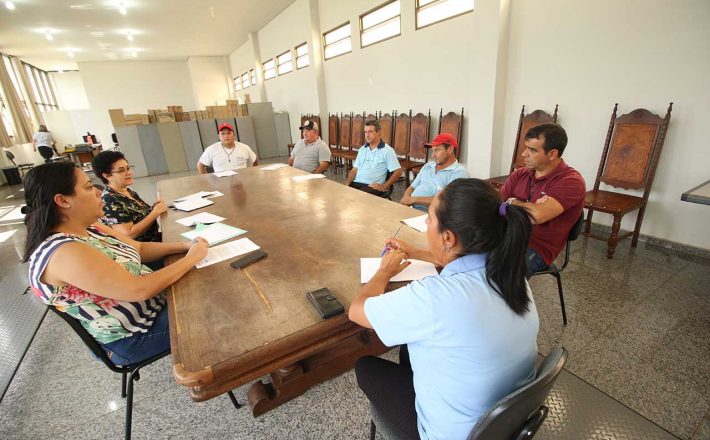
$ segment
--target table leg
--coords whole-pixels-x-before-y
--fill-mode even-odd
[[[368,355],[380,355],[386,352],[389,348],[383,345],[372,331],[363,329],[363,331],[344,340],[338,345],[308,357],[296,363],[280,369],[271,373],[271,383],[255,382],[248,391],[248,398],[254,417],[258,416],[302,394],[312,386],[337,376],[351,369],[360,357]]]

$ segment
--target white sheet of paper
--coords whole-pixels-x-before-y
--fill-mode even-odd
[[[411,227],[421,232],[427,232],[427,226],[426,222],[427,214],[425,214],[420,216],[409,218],[402,220],[402,222]]]
[[[214,172],[213,174],[218,177],[226,177],[238,174],[236,171],[231,170],[227,170],[227,171],[218,172]]]
[[[410,259],[411,264],[401,272],[390,279],[391,282],[409,281],[418,280],[428,276],[438,275],[434,264],[420,260]],[[380,266],[381,258],[361,258],[361,283],[367,283],[376,273]]]
[[[192,226],[197,223],[209,224],[223,221],[225,218],[207,212],[203,212],[195,215],[176,220],[176,222],[185,226]]]
[[[248,231],[220,223],[215,223],[200,230],[193,230],[180,234],[184,237],[191,240],[197,237],[205,238],[210,246],[246,233]]]
[[[191,194],[174,200],[174,202],[178,202],[185,201],[190,199],[199,198],[207,198],[219,196],[223,195],[221,192],[217,191],[199,191],[201,192]]]
[[[225,195],[219,191],[213,191],[203,197],[209,199],[218,197],[223,196]]]
[[[276,170],[280,168],[288,166],[288,164],[281,163],[278,163],[263,167],[262,170],[273,171],[271,170]]]
[[[197,209],[214,204],[214,202],[205,199],[200,197],[195,199],[194,197],[186,200],[174,203],[174,206],[176,209],[188,212]]]
[[[292,178],[293,180],[298,182],[315,179],[325,178],[325,175],[321,174],[308,174],[306,175],[293,176]]]
[[[231,258],[251,252],[260,248],[260,247],[247,238],[243,238],[238,240],[217,246],[209,249],[207,257],[194,266],[199,269]]]

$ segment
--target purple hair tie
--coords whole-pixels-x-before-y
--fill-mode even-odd
[[[507,201],[505,201],[501,203],[499,207],[499,214],[501,217],[505,217],[506,215],[507,208],[509,204]]]

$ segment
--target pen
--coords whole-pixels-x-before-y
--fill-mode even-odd
[[[389,244],[386,244],[380,256],[382,258],[389,248]],[[392,238],[396,238],[403,225],[401,223],[399,227]]]

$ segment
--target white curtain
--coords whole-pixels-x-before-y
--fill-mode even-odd
[[[12,117],[14,128],[15,144],[26,143],[32,141],[33,132],[30,120],[27,116],[22,102],[16,91],[5,65],[4,60],[0,56],[0,85],[3,89],[6,100],[5,105],[9,110]]]

